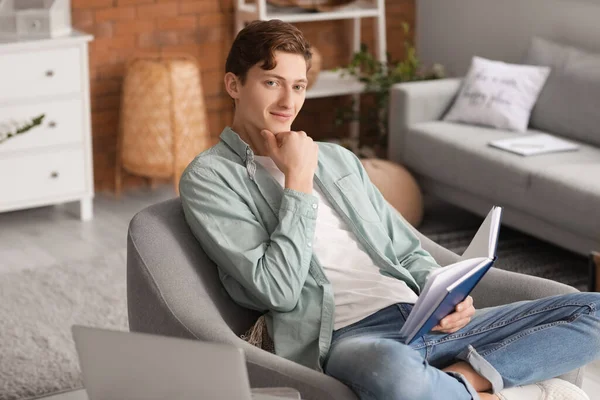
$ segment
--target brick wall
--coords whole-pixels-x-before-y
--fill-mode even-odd
[[[95,39],[90,44],[90,73],[95,182],[96,191],[113,190],[120,97],[125,62],[132,54],[148,52],[186,52],[198,57],[202,64],[202,75],[210,132],[216,139],[224,126],[231,123],[232,117],[231,103],[223,87],[222,80],[226,55],[233,38],[233,0],[71,0],[74,28],[93,34]],[[332,68],[347,62],[351,53],[346,20],[296,24],[324,57],[324,68]],[[294,125],[295,129],[305,130],[317,140],[329,137],[344,137],[347,133],[347,127],[335,128],[333,124],[335,107],[348,103],[349,97],[308,100]],[[402,21],[407,21],[414,27],[415,9],[415,0],[386,0],[388,50],[395,59],[401,57],[403,49]],[[372,21],[365,19],[362,24],[364,41],[373,48],[373,32]],[[140,183],[138,178],[126,176],[125,186]]]

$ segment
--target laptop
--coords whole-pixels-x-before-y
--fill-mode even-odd
[[[243,351],[235,346],[216,343],[138,333],[118,331],[74,325],[72,331],[87,394],[90,400],[163,400],[167,399],[192,400],[234,399],[239,400],[266,400],[300,398],[297,391],[283,388],[282,397],[263,393],[251,393]]]

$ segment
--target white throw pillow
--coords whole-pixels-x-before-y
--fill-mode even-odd
[[[473,57],[472,63],[457,97],[451,108],[443,119],[449,121],[483,125],[513,131],[526,132],[531,111],[539,95],[550,72],[550,68],[545,66],[538,66],[511,64],[499,61],[494,61],[479,57]]]

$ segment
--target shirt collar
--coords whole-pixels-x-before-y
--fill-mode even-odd
[[[248,154],[248,150],[254,155],[251,148],[247,143],[243,141],[239,135],[228,126],[225,127],[220,136],[220,139],[224,141],[242,160],[246,161]]]
[[[224,141],[243,161],[247,171],[250,179],[253,180],[256,172],[256,165],[254,159],[254,154],[252,150],[248,144],[241,139],[239,135],[228,126],[225,127],[220,136],[220,139]]]

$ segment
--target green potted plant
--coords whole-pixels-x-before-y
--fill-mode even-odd
[[[389,94],[390,87],[396,83],[412,81],[426,80],[443,78],[445,74],[444,67],[438,63],[428,68],[422,65],[417,56],[413,41],[405,38],[404,44],[405,50],[405,59],[400,61],[392,61],[389,52],[387,56],[387,62],[383,63],[372,55],[365,44],[361,44],[361,50],[354,54],[349,64],[341,68],[342,76],[350,75],[355,77],[365,84],[364,92],[372,95],[374,104],[370,107],[361,107],[359,113],[354,113],[354,104],[336,109],[336,126],[351,121],[359,121],[370,137],[376,137],[375,148],[362,147],[359,151],[359,155],[371,155],[385,152],[388,133],[387,129]],[[356,145],[345,140],[340,143],[356,151]],[[403,23],[404,35],[408,38],[410,29],[408,23]]]
[[[35,127],[42,124],[45,115],[43,114],[23,122],[17,122],[13,121],[7,122],[0,122],[0,144],[9,139],[29,131]]]

